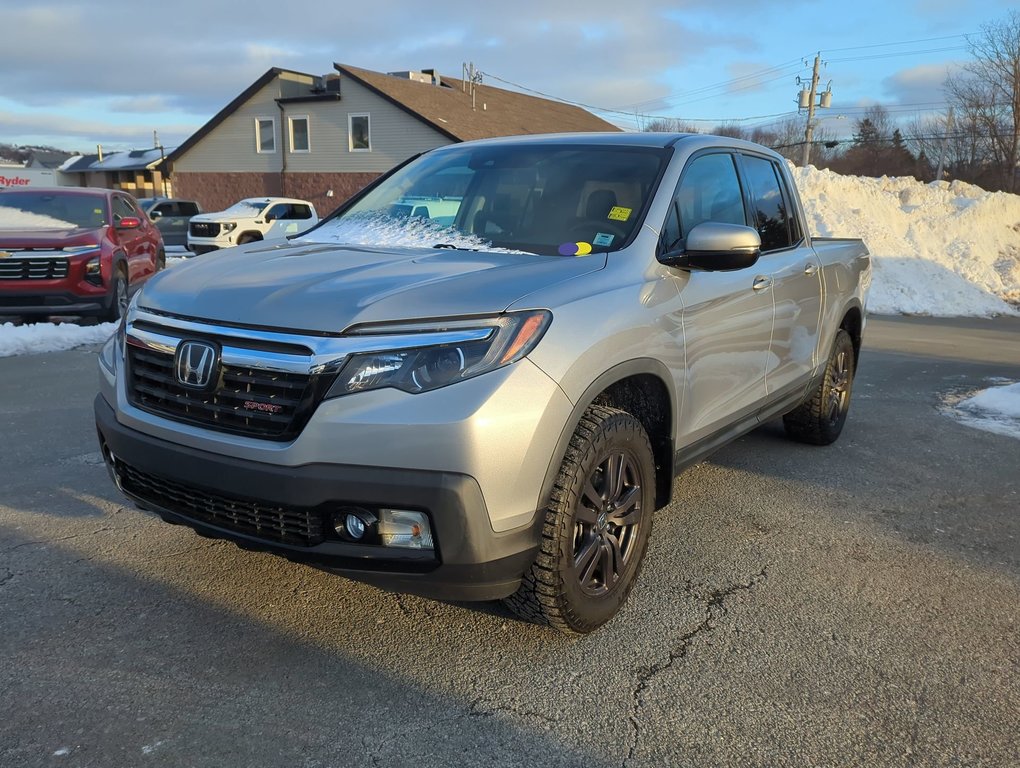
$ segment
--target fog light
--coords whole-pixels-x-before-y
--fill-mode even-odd
[[[378,531],[381,543],[385,546],[420,549],[434,549],[433,539],[428,517],[425,513],[407,510],[381,509],[378,525]]]
[[[341,538],[347,541],[357,542],[364,540],[369,529],[376,521],[375,516],[366,509],[355,507],[345,507],[333,512],[332,519],[335,532]]]
[[[366,524],[356,515],[352,514],[348,514],[345,519],[345,526],[347,534],[354,540],[359,540],[363,538],[366,530]]]

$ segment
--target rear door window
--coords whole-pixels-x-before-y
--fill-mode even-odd
[[[762,157],[750,155],[742,155],[743,172],[751,195],[753,225],[759,233],[762,243],[762,252],[790,248],[799,237],[799,231],[793,209],[780,181],[779,171],[774,162]]]

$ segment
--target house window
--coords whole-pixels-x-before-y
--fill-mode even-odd
[[[293,153],[306,153],[310,151],[309,125],[309,118],[307,116],[289,117],[290,151]]]
[[[255,118],[255,127],[256,149],[257,153],[276,153],[275,140],[275,118]]]
[[[371,151],[370,128],[370,116],[367,114],[349,114],[348,118],[349,128],[349,150],[353,152],[358,151]]]

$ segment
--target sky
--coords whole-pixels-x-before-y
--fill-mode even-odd
[[[710,126],[726,121],[757,127],[797,116],[798,76],[810,81],[812,59],[821,52],[821,90],[831,83],[832,107],[817,114],[821,128],[846,136],[867,106],[880,103],[901,121],[945,106],[941,86],[948,72],[967,58],[966,36],[1005,18],[1013,3],[1008,0],[856,0],[851,2],[824,0],[589,0],[585,3],[539,0],[484,4],[469,0],[430,3],[377,0],[366,5],[334,0],[305,0],[299,3],[249,2],[121,0],[0,0],[0,34],[3,62],[0,68],[0,142],[88,152],[152,147],[154,130],[165,147],[180,143],[272,66],[325,75],[338,62],[383,72],[429,68],[460,78],[464,62],[472,62],[489,85],[534,91],[597,108],[596,113],[627,129],[639,129],[658,117],[674,117]]]

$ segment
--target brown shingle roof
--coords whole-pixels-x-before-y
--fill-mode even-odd
[[[341,75],[340,92],[343,100],[343,77],[347,76],[380,95],[452,139],[462,141],[508,135],[547,133],[621,131],[619,127],[597,117],[581,108],[559,102],[480,84],[476,86],[475,109],[472,109],[470,93],[463,91],[463,81],[443,76],[441,87],[346,65],[335,63],[334,67]]]

